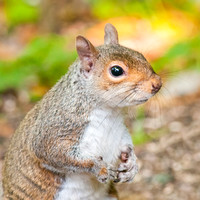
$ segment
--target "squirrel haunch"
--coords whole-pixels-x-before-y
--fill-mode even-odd
[[[119,45],[117,31],[113,25],[107,24],[105,27],[104,45],[95,48],[90,41],[79,35],[76,40],[76,47],[79,58],[72,64],[67,74],[63,76],[60,80],[26,116],[18,128],[13,136],[6,155],[3,170],[3,180],[4,200],[11,199],[15,200],[20,199],[29,200],[33,199],[42,200],[77,200],[86,198],[90,200],[108,199],[114,196],[117,197],[113,182],[125,182],[132,181],[138,170],[132,142],[131,138],[124,124],[121,112],[121,108],[127,106],[137,105],[145,102],[160,90],[162,83],[160,78],[154,71],[143,55],[135,51]]]

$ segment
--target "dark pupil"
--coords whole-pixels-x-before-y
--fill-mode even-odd
[[[119,76],[123,74],[123,69],[119,66],[115,66],[111,68],[111,72],[113,76]]]

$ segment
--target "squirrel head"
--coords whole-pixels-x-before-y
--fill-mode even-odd
[[[81,63],[80,68],[82,74],[89,86],[89,88],[96,97],[104,103],[109,106],[116,107],[122,107],[126,106],[137,105],[146,102],[147,100],[158,92],[162,85],[161,79],[153,70],[151,66],[141,53],[131,49],[119,45],[118,40],[118,35],[117,31],[114,26],[108,23],[105,27],[104,45],[99,47],[95,48],[90,41],[83,37],[79,35],[76,39],[76,47],[79,57]]]

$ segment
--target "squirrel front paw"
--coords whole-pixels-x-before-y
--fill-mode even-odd
[[[138,171],[138,165],[136,163],[136,157],[134,153],[133,147],[129,145],[127,145],[122,148],[120,156],[121,163],[120,163],[117,172],[118,170],[118,173],[117,178],[113,181],[116,182],[131,182],[137,173]]]
[[[117,171],[112,169],[113,168],[109,166],[103,161],[102,157],[96,164],[95,162],[94,171],[98,181],[102,183],[106,183],[111,180],[114,180],[117,176]]]

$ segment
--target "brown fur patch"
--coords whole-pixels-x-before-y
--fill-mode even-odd
[[[26,169],[22,166],[18,165],[18,163],[17,162],[15,166],[12,166],[13,170],[14,170],[7,179],[4,179],[4,187],[6,187],[6,190],[4,190],[4,199],[11,199],[15,200],[22,199],[30,200],[34,199],[41,200],[47,200],[53,199],[61,183],[61,178],[57,175],[41,167],[39,160],[31,156],[26,154],[26,156],[22,151],[22,153],[18,159],[22,159],[21,160],[24,165],[26,164]]]
[[[99,173],[99,175],[106,175],[108,173],[106,168],[102,168]]]

